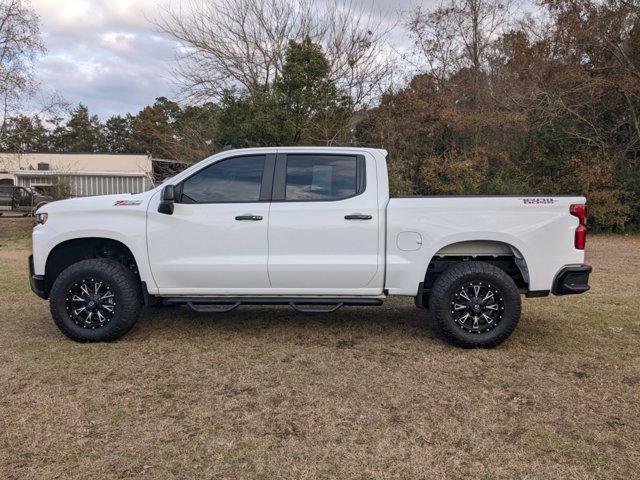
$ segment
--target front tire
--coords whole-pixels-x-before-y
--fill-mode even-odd
[[[504,342],[516,328],[521,312],[521,300],[519,291],[513,280],[502,270],[490,264],[483,262],[470,261],[457,264],[449,268],[436,279],[431,293],[430,302],[432,315],[440,331],[447,340],[457,346],[465,348],[492,348]]]
[[[106,259],[88,259],[71,265],[58,276],[53,285],[50,297],[50,308],[54,321],[62,333],[72,340],[80,342],[108,342],[116,340],[128,332],[136,324],[142,305],[140,283],[132,271],[118,262]]]

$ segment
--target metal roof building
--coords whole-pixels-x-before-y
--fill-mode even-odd
[[[60,181],[69,184],[72,196],[87,196],[124,193],[138,193],[152,188],[154,184],[154,160],[150,155],[125,154],[40,153],[0,153],[0,183],[27,187],[36,186],[48,186]]]

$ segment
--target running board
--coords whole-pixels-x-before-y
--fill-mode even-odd
[[[321,314],[334,312],[344,306],[381,306],[384,300],[375,298],[341,297],[248,297],[241,296],[237,297],[224,296],[214,297],[206,297],[170,297],[162,298],[162,302],[166,304],[184,304],[194,311],[201,313],[226,313],[236,309],[241,305],[288,305],[298,313],[309,314]],[[300,306],[326,306],[331,308],[315,308],[305,309]]]

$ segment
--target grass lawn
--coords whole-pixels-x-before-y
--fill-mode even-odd
[[[103,478],[342,478],[631,479],[640,476],[640,237],[590,236],[586,261],[594,266],[591,292],[581,296],[524,300],[523,318],[511,339],[497,349],[467,351],[450,347],[440,339],[423,311],[414,308],[412,299],[393,299],[380,308],[351,308],[325,316],[303,317],[286,308],[243,307],[229,314],[195,314],[185,309],[147,309],[133,332],[113,344],[78,344],[64,338],[52,322],[47,303],[30,293],[26,261],[30,248],[28,219],[0,219],[0,479]]]

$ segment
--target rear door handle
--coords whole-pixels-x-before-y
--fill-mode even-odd
[[[240,215],[235,217],[235,220],[240,221],[259,221],[263,219],[263,217],[262,216],[254,215]]]
[[[357,214],[351,214],[344,217],[347,220],[371,220],[373,216],[369,215],[359,214],[355,213]]]

